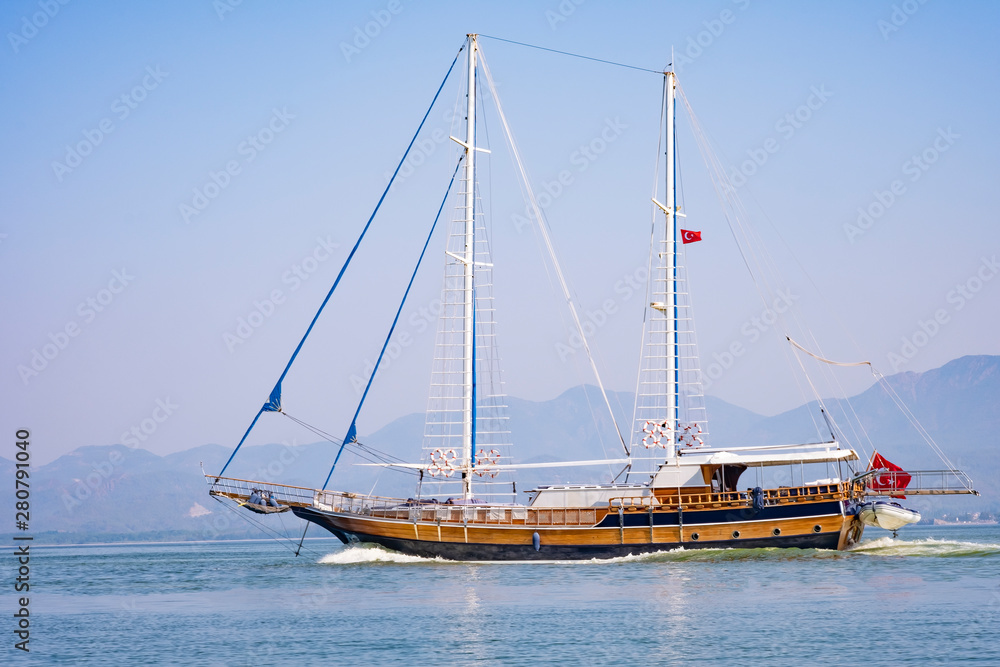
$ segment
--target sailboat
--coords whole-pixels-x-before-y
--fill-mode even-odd
[[[206,476],[213,497],[235,502],[257,513],[287,511],[332,533],[346,544],[371,544],[417,556],[468,561],[547,560],[610,558],[683,548],[790,548],[845,549],[860,541],[866,523],[877,525],[887,513],[885,496],[975,492],[967,475],[955,469],[899,475],[874,458],[860,471],[858,453],[834,434],[820,442],[758,446],[714,447],[709,440],[703,397],[697,389],[698,371],[680,247],[698,234],[681,228],[676,182],[675,121],[678,85],[673,70],[663,71],[662,130],[659,154],[663,156],[662,195],[654,193],[647,316],[633,427],[622,429],[614,422],[625,456],[615,459],[564,462],[565,466],[614,465],[623,471],[606,483],[540,485],[526,492],[527,500],[519,503],[515,483],[504,479],[512,470],[561,464],[516,464],[509,452],[495,344],[491,292],[492,268],[477,202],[477,161],[488,150],[477,143],[477,77],[484,76],[497,104],[504,130],[509,130],[476,34],[470,34],[449,70],[450,75],[464,49],[467,81],[464,137],[450,137],[461,149],[447,192],[461,173],[461,204],[446,251],[446,276],[432,391],[436,406],[428,412],[422,461],[410,463],[382,458],[373,464],[415,474],[418,488],[412,497],[398,498],[327,488],[342,453],[359,446],[356,420],[377,372],[377,362],[344,438],[331,440],[340,446],[322,488],[310,488],[223,476],[262,414],[283,412],[282,382],[371,225],[375,210],[279,380],[221,471]],[[607,408],[615,419],[565,279],[552,252],[557,277]],[[523,178],[546,248],[553,250],[538,203]],[[444,199],[416,264],[419,268],[445,204]],[[524,164],[511,138],[510,150],[522,177]],[[402,303],[378,358],[380,363],[402,310]],[[790,344],[821,361],[832,363],[789,339]],[[904,523],[913,516],[895,512]]]

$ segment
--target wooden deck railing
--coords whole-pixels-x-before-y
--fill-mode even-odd
[[[715,492],[711,493],[677,494],[675,490],[654,490],[654,496],[626,497],[611,498],[609,502],[609,510],[617,512],[620,507],[625,511],[647,511],[650,505],[675,509],[679,506],[685,509],[703,509],[753,506],[752,491]],[[817,502],[827,500],[843,500],[849,497],[850,487],[848,482],[838,483],[765,489],[763,491],[765,505],[788,504],[802,502]]]
[[[598,522],[605,512],[604,508],[534,508],[516,505],[429,503],[425,501],[381,498],[328,491],[316,492],[315,507],[329,511],[356,514],[379,518],[447,524],[511,525],[592,525]]]
[[[609,513],[674,511],[679,507],[686,511],[720,508],[750,507],[754,504],[751,491],[684,494],[677,495],[666,490],[654,491],[654,495],[611,498],[607,506],[570,508],[536,508],[521,505],[479,504],[456,504],[328,491],[256,481],[205,475],[211,485],[210,494],[244,502],[255,491],[267,491],[280,504],[369,517],[425,523],[528,526],[591,526],[599,522]],[[863,484],[837,483],[763,490],[765,506],[847,499],[853,492],[864,494]]]
[[[254,491],[267,491],[280,505],[299,506],[311,506],[313,498],[314,490],[303,487],[292,486],[259,481],[204,475],[210,485],[209,494],[224,497],[245,502]]]
[[[434,503],[415,499],[405,499],[320,490],[258,481],[205,475],[211,486],[209,493],[239,501],[246,501],[254,490],[269,492],[279,504],[302,507],[313,507],[327,511],[398,520],[455,524],[549,526],[555,525],[578,526],[591,526],[601,520],[606,512],[604,508],[534,508],[516,505]]]

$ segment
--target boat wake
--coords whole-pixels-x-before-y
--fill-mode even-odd
[[[650,563],[693,562],[772,561],[782,561],[806,559],[842,557],[844,553],[830,550],[783,548],[728,548],[688,549],[680,548],[672,550],[635,555],[594,562],[619,563],[629,563],[646,562]]]
[[[853,553],[881,556],[945,557],[975,557],[1000,555],[1000,544],[947,540],[928,538],[911,540],[895,539],[888,537],[881,537],[876,539],[862,542],[848,550]]]
[[[638,563],[768,561],[808,560],[845,557],[851,554],[874,556],[945,557],[983,557],[1000,555],[1000,544],[961,541],[930,538],[906,540],[881,537],[876,539],[865,541],[851,548],[847,552],[817,549],[763,548],[676,549],[605,559],[594,559],[586,561],[569,560],[519,561],[454,561],[409,555],[389,550],[377,545],[352,545],[321,557],[317,562],[326,565],[369,565],[432,564],[436,565],[463,564],[489,565],[494,564],[595,564],[606,565]]]
[[[938,557],[984,557],[1000,555],[1000,544],[926,538],[910,540],[896,539],[887,536],[863,542],[850,548],[848,552],[816,549],[761,548],[749,549],[732,548],[687,550],[679,549],[624,557],[599,562],[618,563],[643,562],[704,562],[797,560],[801,559],[842,558],[849,554],[881,556]]]
[[[439,558],[427,558],[399,553],[374,545],[352,545],[321,557],[317,562],[321,564],[338,565],[396,564],[437,564],[450,562]]]

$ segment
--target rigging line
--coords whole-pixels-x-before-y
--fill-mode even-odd
[[[350,442],[356,442],[357,429],[356,422],[393,334],[423,259],[439,220],[464,157],[464,153],[458,160],[440,205],[415,266],[398,309],[375,364],[350,425],[348,431],[341,444],[322,489],[325,490],[328,484],[345,446]]]
[[[956,466],[952,463],[945,453],[940,448],[928,432],[919,421],[899,395],[881,372],[875,372],[879,382],[890,397],[903,413],[925,441],[946,465],[952,470],[957,470]],[[971,485],[963,483],[966,487],[971,490]]]
[[[840,366],[862,366],[866,365],[873,370],[874,375],[874,370],[870,361],[852,362],[838,362],[821,357],[813,353],[798,343],[790,337],[786,335],[786,340],[795,347],[812,357],[820,361],[831,365]]]
[[[837,403],[853,433],[857,439],[858,447],[863,448],[862,435],[874,452],[875,446],[850,398],[844,388],[837,374],[826,368],[828,372],[825,376],[827,380],[836,386],[842,399],[838,399]],[[800,327],[812,338],[814,349],[822,351],[820,344],[813,333],[803,323],[799,322],[796,315],[796,320]],[[872,365],[871,369],[874,376],[875,370]]]
[[[355,449],[355,454],[363,460],[373,463],[405,463],[403,459],[378,450],[356,440],[347,444]],[[329,434],[314,426],[283,413],[301,425],[308,430],[325,439],[332,444],[337,445],[343,444],[339,440],[334,438]],[[407,474],[417,474],[406,470],[401,470]]]
[[[829,418],[834,418],[823,397],[813,382],[812,377],[806,369],[801,356],[795,353],[796,349],[803,351],[808,355],[826,364],[847,367],[868,365],[874,375],[874,369],[869,362],[836,362],[817,355],[803,347],[786,334],[785,338],[793,348],[785,350],[794,358],[808,383],[816,402]],[[863,437],[873,446],[869,437],[849,400],[845,397],[842,401],[838,401],[838,406],[843,412],[845,419],[849,425],[855,438],[854,442],[858,448],[863,448],[863,441],[854,425],[860,426]],[[846,403],[855,417],[855,421],[852,421],[844,408],[842,403]],[[812,411],[808,412],[819,434],[820,428],[815,416]],[[843,430],[837,425],[842,435],[846,435]],[[813,335],[813,341],[818,347],[818,343]]]
[[[683,161],[679,158],[680,148],[679,144],[680,142],[675,129],[674,135],[675,149],[675,153],[679,155],[675,160],[675,168],[679,185],[676,187],[680,194],[680,203],[678,206],[678,211],[685,211],[686,209],[685,194],[683,182],[683,174],[682,169]]]
[[[772,286],[769,271],[777,278],[778,274],[772,258],[765,251],[760,258],[754,246],[761,243],[755,232],[744,223],[741,218],[749,216],[737,194],[735,188],[726,176],[725,170],[713,152],[705,132],[700,126],[682,89],[682,97],[689,112],[689,117],[703,155],[713,174],[713,185],[722,204],[724,213],[745,264],[765,307],[770,307],[764,292],[774,294],[776,290]],[[809,382],[814,398],[822,403],[822,396],[818,393],[810,378]],[[780,317],[783,331],[787,336],[789,323]],[[807,330],[793,311],[793,316],[800,328]],[[751,267],[751,259],[758,270]],[[799,366],[805,372],[800,359]]]
[[[356,440],[347,444],[352,446],[359,450],[369,453],[371,457],[365,456],[358,452],[356,452],[359,457],[370,462],[381,462],[385,463],[396,462],[401,463],[405,462],[403,459],[376,449],[359,441]],[[326,440],[332,444],[337,445],[341,445],[342,441],[327,432],[304,421],[292,416],[286,412],[282,412],[282,414],[303,427]]]
[[[864,440],[874,449],[874,445],[857,412],[834,374],[832,378],[845,397],[837,402],[854,437],[853,441],[860,450],[867,451],[864,446]],[[878,374],[870,362],[866,361],[858,362],[838,362],[830,360],[813,353],[786,335],[786,339],[793,347],[822,362],[830,365],[847,367],[867,365],[877,380]],[[814,384],[799,355],[795,355],[793,350],[791,351],[811,388],[816,401],[829,420],[835,418],[818,390]],[[838,431],[843,435],[847,435],[839,424],[835,424]],[[819,425],[814,416],[810,413],[818,432]],[[814,344],[818,346],[818,341],[812,336]]]
[[[344,263],[333,284],[287,364],[270,395],[268,400],[256,415],[243,437],[239,442],[219,474],[221,476],[231,462],[264,411],[281,411],[280,400],[281,384],[329,300],[337,287],[392,186],[394,181],[421,131],[464,48],[464,43],[456,55],[412,138],[361,233]]]
[[[796,353],[795,349],[790,346],[781,346],[781,350],[793,371],[794,371],[793,361],[798,364],[801,374],[795,373],[791,374],[799,391],[804,405],[808,405],[811,400],[802,384],[803,377],[812,392],[812,397],[818,404],[821,411],[829,412],[822,397],[816,388],[804,364],[802,357]],[[812,410],[808,410],[808,414],[815,427],[818,434],[821,433],[820,427]]]
[[[479,280],[476,311],[484,310],[484,316],[476,315],[476,329],[492,340],[492,344],[478,344],[483,353],[476,353],[476,364],[483,368],[477,372],[477,397],[480,404],[476,408],[478,416],[476,421],[480,438],[478,446],[511,447],[510,439],[503,435],[503,425],[508,420],[506,408],[499,399],[503,395],[502,361],[497,340],[497,323],[494,317],[493,266],[482,266],[478,272]],[[492,258],[492,244],[491,227],[485,223],[487,219],[492,219],[492,212],[488,218],[482,208],[483,199],[477,183],[477,201],[480,212],[477,225],[480,235],[475,245],[486,247],[475,252],[489,265]],[[478,99],[484,101],[483,115],[485,127],[485,96],[481,92]],[[503,470],[504,479],[512,480],[512,472]],[[491,160],[487,160],[488,170],[491,178],[492,171]],[[485,434],[489,434],[488,444],[481,438]],[[493,198],[489,198],[491,212]],[[484,432],[483,424],[489,424]],[[488,484],[480,480],[479,485]],[[478,85],[482,85],[480,77]],[[487,302],[484,307],[481,302]]]
[[[773,259],[765,250],[760,258],[753,245],[761,243],[757,234],[740,219],[744,216],[749,217],[742,202],[736,193],[736,189],[726,176],[719,160],[712,152],[709,140],[694,116],[690,104],[682,91],[682,96],[688,109],[693,128],[704,158],[714,172],[713,177],[713,185],[723,205],[724,213],[735,238],[741,254],[765,306],[769,306],[762,290],[773,294],[770,271],[776,279],[779,275]],[[823,406],[823,399],[809,377],[808,379],[815,399]],[[799,328],[808,333],[808,330],[793,311],[792,316]],[[787,331],[789,323],[782,318],[781,327]],[[802,363],[801,359],[797,359],[800,369],[808,376]],[[752,270],[750,258],[758,268],[759,272]],[[787,249],[788,245],[778,232],[779,237]],[[771,228],[777,232],[772,222]],[[815,417],[810,414],[815,424]],[[834,382],[839,382],[834,376]]]
[[[770,285],[771,279],[768,272],[772,272],[775,279],[780,277],[772,257],[764,250],[762,258],[757,256],[754,245],[763,245],[754,231],[741,221],[741,216],[749,217],[733,185],[725,175],[725,171],[718,159],[712,152],[710,144],[705,132],[694,117],[689,101],[684,97],[700,147],[707,162],[711,161],[713,168],[725,194],[724,197],[716,187],[720,200],[725,199],[723,206],[727,221],[734,236],[741,254],[765,306],[769,306],[758,282],[758,277],[763,284],[763,290],[771,294],[777,291]],[[808,330],[793,312],[792,315],[801,330]],[[749,256],[760,269],[756,273],[750,266]],[[787,330],[788,322],[782,317],[782,328]],[[737,233],[737,226],[742,237],[742,241]],[[820,394],[815,394],[815,398],[821,399]],[[712,185],[717,185],[714,177]],[[782,242],[788,247],[783,238]]]
[[[826,304],[830,313],[834,318],[841,329],[854,345],[859,352],[862,348],[853,335],[851,331],[844,323],[839,316],[838,311],[826,295],[819,287],[811,275],[799,259],[799,257],[792,251],[791,247],[773,221],[757,200],[752,190],[748,189],[749,195],[758,206],[763,216],[793,259],[801,272],[803,274]]]
[[[812,391],[821,412],[826,416],[826,420],[828,425],[833,418],[829,410],[812,380],[812,378],[806,370],[801,357],[795,354],[793,350],[785,349],[786,354],[791,354],[800,367],[802,374]],[[812,410],[808,410],[808,414],[812,421],[818,433],[820,433],[819,425]],[[843,434],[843,430],[838,425],[836,430]],[[860,438],[858,441],[860,449]]]
[[[480,60],[493,98],[497,106],[497,111],[520,176],[528,193],[530,203],[534,211],[538,229],[543,238],[569,310],[576,326],[596,380],[624,451],[628,456],[629,451],[601,378],[567,283],[561,269],[540,207],[535,197],[501,105],[491,72],[481,49]]]
[[[746,251],[734,224],[733,215],[729,212],[733,206],[724,192],[726,184],[720,181],[721,168],[712,154],[706,138],[693,114],[693,110],[679,84],[678,89],[687,110],[689,119],[703,158],[710,174],[714,190],[722,208],[724,216],[736,243],[738,249],[759,296],[764,304],[768,305],[766,297],[747,256]],[[737,220],[736,225],[740,225]]]
[[[227,461],[216,478],[214,483],[217,483],[228,467],[244,442],[265,410],[264,405],[258,411],[251,423]]]
[[[636,444],[633,438],[638,432],[640,392],[646,354],[646,342],[647,326],[651,324],[648,307],[644,307],[640,339],[640,346],[637,367],[636,385],[634,397],[632,424],[629,443],[630,449]],[[660,153],[664,140],[664,134],[667,99],[667,77],[664,77],[663,88],[661,99],[661,117],[658,125],[659,129],[658,142],[655,154],[652,193],[653,200],[657,198],[659,181]],[[656,207],[651,205],[649,253],[647,263],[647,282],[645,295],[647,304],[652,301],[653,277],[652,262],[655,249]]]
[[[263,532],[271,535],[273,540],[291,550],[290,546],[285,545],[285,542],[293,542],[290,538],[281,534],[265,525],[261,522],[253,519],[244,513],[238,511],[237,509],[216,496],[211,497],[221,504],[224,508],[240,517],[244,521],[253,525]],[[322,556],[318,551],[313,551],[315,555]]]
[[[700,358],[697,333],[694,314],[695,312],[694,299],[689,280],[686,256],[686,251],[681,247],[681,281],[685,295],[685,305],[688,330],[688,340],[694,352],[691,356],[695,358],[693,362],[689,361],[688,378],[685,383],[687,391],[684,395],[685,408],[689,417],[701,411],[702,417],[701,423],[704,427],[703,435],[710,437],[709,422],[709,415],[700,365]],[[692,422],[698,423],[698,419],[691,419]],[[690,367],[690,363],[694,363],[694,368]]]
[[[748,231],[743,224],[739,216],[744,207],[736,195],[735,188],[729,180],[722,165],[712,150],[710,142],[693,111],[692,107],[681,85],[677,83],[677,89],[688,113],[688,117],[700,151],[710,174],[713,186],[727,222],[742,258],[760,298],[766,307],[770,306],[764,291],[773,292],[766,280],[766,276],[758,274],[752,267],[748,251],[754,260],[754,264],[761,265],[754,253]],[[741,232],[744,238],[741,243]],[[760,281],[765,281],[763,287]]]
[[[664,74],[663,70],[658,70],[631,65],[592,57],[553,49],[488,35],[480,34],[479,37],[490,39],[559,54],[621,67],[641,71],[654,73],[660,75]]]
[[[602,451],[607,459],[612,458],[605,445],[603,429],[598,428],[597,414],[592,405],[588,394],[587,396],[588,410],[590,411],[600,443]],[[622,405],[620,394],[612,390],[611,395],[617,405],[620,415],[627,415],[627,413]],[[600,359],[602,366],[607,367],[607,364],[599,348],[594,352]],[[609,463],[608,468],[609,475],[615,471]],[[631,433],[629,439],[631,441]]]
[[[752,190],[748,188],[747,192],[761,210],[764,218],[804,276],[827,305],[837,323],[856,349],[860,351],[861,347],[850,331],[843,323],[830,301],[801,262],[777,227],[757,201]],[[874,448],[871,439],[859,417],[839,378],[835,373],[823,374],[826,380],[836,385],[854,420],[847,419],[856,438],[859,430],[864,438]],[[802,332],[809,335],[812,339],[813,348],[822,352],[821,347],[815,336],[804,322],[800,321],[798,314],[793,311],[791,315]],[[778,273],[772,257],[768,256],[771,264],[770,268],[777,277]],[[822,401],[818,393],[813,395],[816,399]],[[859,445],[862,439],[857,437]],[[803,366],[802,371],[806,372]]]
[[[477,76],[477,88],[480,90],[477,94],[477,101],[481,106],[481,114],[477,114],[477,118],[482,118],[486,144],[485,148],[490,148],[491,144],[489,136],[488,125],[488,120],[486,112],[485,97],[482,92],[482,80]],[[493,222],[492,171],[492,161],[488,158],[485,162],[487,173],[487,186],[489,209],[488,219]],[[488,247],[492,248],[492,224],[488,225],[483,224],[483,234],[486,238]],[[479,188],[477,188],[478,195],[477,200],[482,208],[482,197]],[[483,215],[487,215],[485,211],[482,211]]]
[[[282,516],[284,513],[277,513],[278,522],[281,527],[281,534],[288,535],[289,533],[288,527],[284,526],[284,521]],[[302,546],[302,542],[301,540],[299,546],[296,552],[296,556],[298,556]],[[307,527],[310,522],[306,521]],[[304,533],[303,538],[304,540]]]
[[[342,441],[341,441],[330,434],[300,419],[295,417],[284,411],[281,414],[314,433],[324,438],[333,444],[338,445],[342,444]]]

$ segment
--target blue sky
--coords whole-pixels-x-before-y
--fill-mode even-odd
[[[887,2],[522,3],[256,2],[90,3],[34,1],[0,6],[2,93],[0,276],[3,282],[2,433],[30,427],[41,463],[82,445],[114,443],[145,422],[141,446],[162,454],[209,442],[234,445],[269,391],[335,276],[467,32],[476,32],[656,69],[668,64],[673,46],[680,83],[718,151],[748,176],[741,190],[809,329],[831,358],[869,359],[884,372],[931,369],[964,354],[1000,354],[997,206],[996,82],[1000,79],[1000,8],[993,3]],[[536,190],[567,170],[573,178],[546,211],[561,261],[582,309],[602,321],[594,337],[607,385],[620,391],[634,388],[643,300],[623,286],[646,261],[650,191],[659,117],[660,76],[481,40]],[[459,96],[459,77],[452,78],[427,124],[423,164],[399,184],[285,387],[286,406],[337,434],[345,429],[358,397],[352,381],[375,356],[453,165],[455,146],[432,137],[458,131],[449,114]],[[774,328],[752,335],[762,311],[714,197],[684,114],[678,120],[687,222],[706,238],[688,251],[703,366],[719,365],[709,393],[769,415],[808,400],[790,374],[787,350]],[[488,170],[501,341],[509,394],[541,401],[590,379],[584,360],[557,352],[570,334],[532,232],[515,224],[522,203],[494,114],[481,131],[495,151]],[[439,236],[404,313],[399,335],[407,335],[370,398],[359,427],[365,433],[425,406],[435,322],[427,315],[439,289],[444,237]],[[872,382],[865,372],[847,372],[823,392],[855,393]],[[258,440],[312,439],[280,421],[263,425]],[[580,151],[610,126],[619,129],[600,155],[582,160]],[[256,311],[251,335],[233,345],[239,325]],[[738,341],[745,351],[729,363],[725,353]],[[597,313],[610,298],[616,313],[603,319]]]

